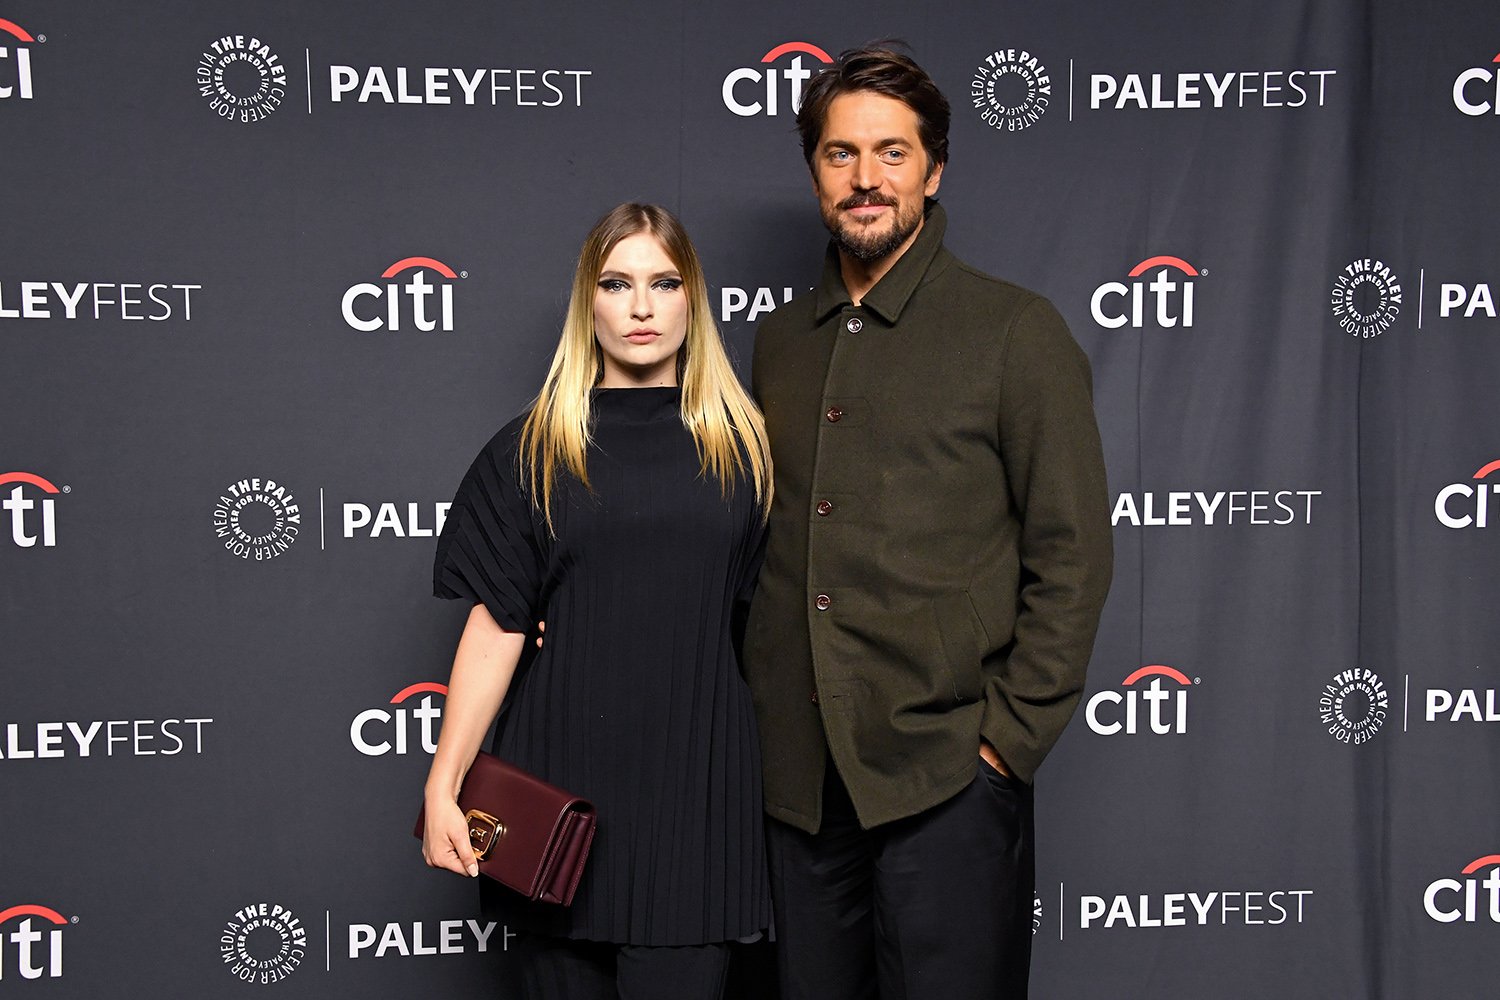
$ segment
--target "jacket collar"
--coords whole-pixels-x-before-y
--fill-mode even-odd
[[[861,307],[874,313],[890,324],[897,322],[905,306],[925,277],[942,248],[946,227],[946,213],[940,204],[933,202],[924,209],[924,223],[914,242],[889,270],[863,298]],[[838,249],[831,241],[825,256],[823,273],[815,298],[815,321],[820,324],[830,315],[852,301],[842,279]]]

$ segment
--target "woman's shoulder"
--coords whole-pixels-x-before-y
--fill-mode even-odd
[[[466,479],[473,479],[478,473],[486,480],[495,475],[506,481],[514,479],[523,428],[529,413],[529,408],[505,424],[484,444],[471,464]]]

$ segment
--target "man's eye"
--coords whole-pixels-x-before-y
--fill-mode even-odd
[[[852,157],[848,151],[838,150],[829,154],[829,159],[834,162],[845,162]]]

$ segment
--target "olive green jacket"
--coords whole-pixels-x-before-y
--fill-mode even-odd
[[[1101,447],[1092,407],[1089,362],[1050,303],[1031,292],[976,272],[945,251],[945,212],[934,204],[915,242],[858,306],[852,306],[831,247],[820,286],[780,308],[759,325],[751,385],[766,417],[775,465],[775,491],[766,557],[745,630],[744,670],[758,709],[768,815],[813,833],[820,825],[824,763],[830,752],[865,827],[913,815],[958,793],[975,775],[981,736],[992,745],[1017,776],[1028,783],[1076,708],[1111,572],[1112,544]]]

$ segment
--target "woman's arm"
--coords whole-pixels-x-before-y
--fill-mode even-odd
[[[474,605],[459,642],[450,677],[439,739],[425,788],[425,831],[423,851],[427,865],[473,876],[478,874],[463,813],[457,807],[457,793],[504,698],[524,646],[524,633],[503,631],[482,603]]]

